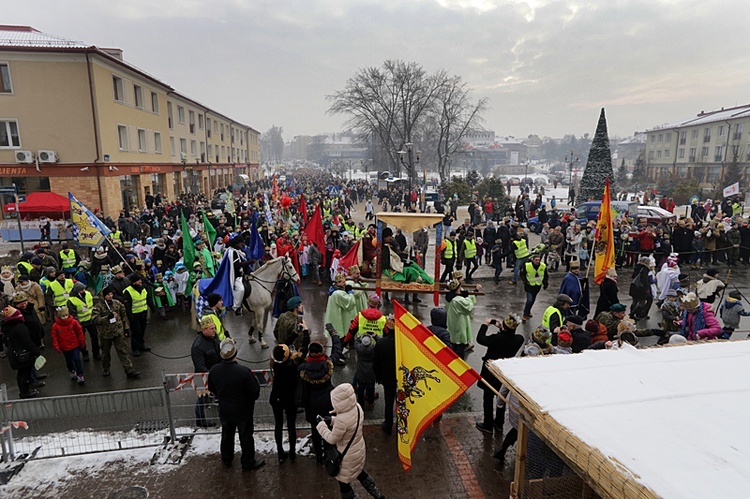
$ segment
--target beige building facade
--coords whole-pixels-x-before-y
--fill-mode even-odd
[[[259,171],[259,132],[178,92],[174,88],[124,61],[120,50],[95,47],[47,35],[27,26],[0,26],[0,185],[16,184],[21,194],[49,190],[65,196],[70,190],[90,209],[101,208],[106,215],[117,216],[120,210],[143,206],[147,195],[160,194],[168,200],[186,192],[210,194],[215,189],[232,185],[240,173],[256,179]]]
[[[750,105],[699,113],[696,117],[680,122],[651,129],[646,132],[645,155],[646,172],[651,179],[668,178],[691,178],[705,187],[724,187],[722,183],[727,167],[736,162],[739,166],[745,180],[750,179]]]

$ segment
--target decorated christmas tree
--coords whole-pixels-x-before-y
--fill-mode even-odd
[[[604,190],[607,176],[610,178],[611,192],[616,193],[615,180],[613,173],[612,158],[609,143],[606,119],[604,107],[602,108],[597,126],[588,157],[588,159],[580,184],[580,189],[578,195],[578,199],[582,202],[593,200],[601,200]]]

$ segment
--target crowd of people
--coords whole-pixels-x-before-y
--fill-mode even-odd
[[[326,465],[326,441],[345,455],[336,475],[343,497],[352,497],[351,483],[358,479],[373,497],[382,497],[372,477],[364,471],[365,447],[361,429],[365,414],[373,409],[377,384],[382,385],[385,405],[382,432],[391,435],[397,385],[393,315],[386,315],[371,279],[378,277],[403,283],[431,283],[433,278],[425,269],[430,234],[426,228],[407,234],[397,227],[385,227],[378,237],[374,203],[393,211],[429,211],[419,190],[378,189],[364,181],[343,182],[318,171],[299,171],[286,186],[271,178],[218,190],[211,196],[185,194],[174,201],[152,196],[140,210],[123,211],[114,219],[95,213],[112,232],[108,242],[87,252],[64,239],[57,248],[44,240],[0,273],[4,354],[16,371],[20,398],[36,397],[45,384],[39,357],[49,345],[63,355],[70,378],[84,385],[87,367],[99,362],[101,375],[110,377],[112,347],[127,378],[138,378],[137,358],[149,351],[150,319],[168,320],[176,315],[191,313],[196,335],[190,352],[195,372],[209,372],[209,390],[217,397],[222,430],[221,456],[225,466],[232,466],[235,432],[239,432],[243,470],[255,470],[265,463],[254,456],[252,410],[260,392],[257,379],[236,360],[238,336],[230,334],[223,321],[227,312],[242,313],[239,300],[227,311],[220,294],[209,294],[202,309],[196,310],[194,287],[200,279],[214,277],[225,254],[231,259],[236,276],[246,274],[279,257],[289,257],[301,277],[318,286],[328,285],[324,325],[306,323],[303,302],[293,286],[276,304],[269,370],[274,374],[270,402],[273,409],[278,462],[296,460],[297,408],[303,408],[317,462]],[[594,224],[577,222],[574,210],[558,209],[554,195],[545,201],[542,193],[521,192],[514,205],[501,198],[473,194],[464,223],[457,225],[458,197],[437,201],[433,209],[443,215],[444,238],[438,249],[445,289],[445,305],[431,309],[429,330],[464,360],[477,344],[487,348],[482,361],[522,355],[570,354],[592,349],[638,345],[638,337],[657,336],[660,343],[730,337],[746,314],[740,293],[718,278],[719,270],[710,267],[694,286],[680,268],[750,262],[750,228],[733,205],[693,203],[691,216],[654,225],[625,217],[615,219],[616,267],[607,270],[591,321],[586,270],[594,261]],[[471,323],[481,284],[474,284],[476,270],[483,265],[493,267],[493,281],[499,285],[503,269],[510,270],[509,284],[523,283],[526,301],[520,314],[486,319],[475,335]],[[527,342],[516,328],[532,319],[538,295],[562,265],[566,271],[554,301],[544,308],[540,323]],[[482,419],[476,427],[487,433],[502,431],[506,407],[495,402],[495,391],[485,389]],[[620,297],[618,270],[633,268],[630,317]],[[331,375],[348,360],[355,368],[352,382],[334,386]],[[538,217],[541,242],[531,247],[526,223],[530,217]],[[211,426],[204,410],[210,399],[201,395],[196,404],[196,425]],[[658,328],[637,327],[648,317],[655,303],[663,319]],[[323,239],[311,238],[305,230],[319,211]],[[354,222],[355,205],[365,202],[364,221]],[[511,429],[496,456],[502,458],[514,437]],[[402,302],[421,302],[417,293],[406,292]],[[495,390],[501,389],[493,376],[483,373]],[[251,249],[256,230],[263,247]],[[271,347],[260,335],[260,348]]]

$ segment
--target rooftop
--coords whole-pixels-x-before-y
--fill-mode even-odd
[[[660,125],[646,131],[653,131],[686,127],[700,125],[733,119],[750,117],[750,104],[746,105],[706,112],[702,111],[694,118],[675,123]]]
[[[89,46],[81,42],[67,39],[43,33],[32,27],[28,26],[6,25],[0,25],[0,47],[33,47],[46,48],[50,47],[63,48],[86,48]]]

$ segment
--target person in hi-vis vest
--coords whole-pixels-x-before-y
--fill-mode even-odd
[[[526,301],[523,313],[522,322],[525,322],[528,318],[532,317],[531,311],[537,295],[542,288],[546,289],[548,286],[548,275],[545,264],[541,262],[541,255],[535,252],[531,257],[531,261],[526,262],[521,270],[521,277],[524,283],[524,287],[526,292]]]
[[[145,345],[145,333],[148,315],[147,290],[143,285],[142,278],[139,274],[134,273],[127,277],[131,284],[123,291],[124,299],[124,303],[127,314],[131,332],[131,349],[133,356],[138,357],[143,352],[152,350]]]

